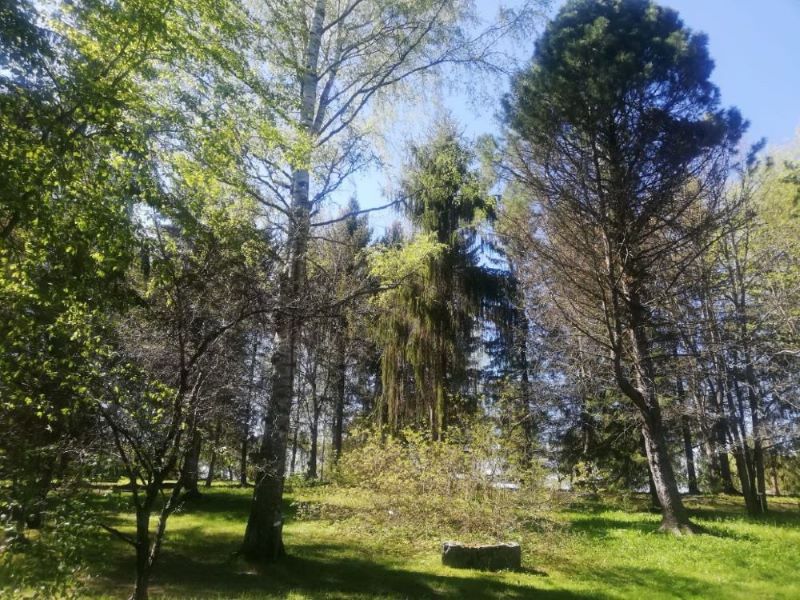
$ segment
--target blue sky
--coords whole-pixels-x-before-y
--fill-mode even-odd
[[[709,51],[716,65],[712,78],[721,91],[723,103],[736,106],[751,123],[750,139],[767,138],[770,145],[783,145],[795,138],[800,122],[800,0],[667,0],[662,3],[677,10],[688,27],[706,33],[709,37]]]
[[[686,26],[709,36],[709,52],[717,65],[711,78],[720,89],[724,106],[737,106],[751,125],[745,141],[751,143],[765,136],[770,146],[783,146],[798,138],[800,126],[800,0],[661,0],[662,4],[677,9]],[[497,133],[498,126],[491,107],[471,108],[467,92],[446,94],[440,104],[461,124],[466,135],[473,138],[483,133]],[[374,170],[356,176],[342,193],[348,196],[355,194],[364,208],[385,203],[383,194],[389,180],[387,174]],[[389,223],[398,217],[390,211],[383,210],[383,214],[373,213],[370,219],[378,234]],[[480,10],[485,13],[493,12],[497,4],[495,0],[477,0]],[[521,58],[528,59],[533,53],[533,39],[528,48],[519,48]],[[404,140],[394,140],[393,149],[401,150]],[[406,131],[414,131],[413,124],[409,123]],[[564,2],[556,1],[554,10]]]

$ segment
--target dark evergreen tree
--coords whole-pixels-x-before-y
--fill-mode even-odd
[[[656,334],[660,318],[659,304],[695,257],[684,251],[688,244],[716,226],[719,213],[716,206],[729,165],[728,160],[745,127],[737,110],[721,110],[718,90],[709,80],[713,65],[708,55],[706,38],[685,28],[677,13],[647,0],[573,0],[564,6],[538,42],[531,67],[518,75],[505,105],[514,168],[537,207],[539,217],[533,220],[540,230],[531,240],[538,258],[548,269],[546,280],[570,323],[601,347],[621,392],[627,397],[640,418],[651,472],[663,511],[663,529],[677,533],[692,528],[678,491],[656,386]]]

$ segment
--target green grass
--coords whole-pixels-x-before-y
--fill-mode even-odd
[[[287,500],[309,506],[325,505],[320,519],[313,510],[300,519],[292,508],[284,533],[290,556],[278,564],[259,570],[234,557],[243,532],[251,491],[217,486],[170,520],[163,556],[153,577],[152,596],[163,598],[705,598],[800,598],[800,507],[797,500],[772,501],[773,512],[761,521],[744,517],[740,498],[690,498],[694,520],[708,533],[681,539],[657,533],[659,516],[637,509],[635,500],[625,510],[587,501],[548,513],[544,521],[523,536],[523,571],[490,573],[450,569],[440,565],[439,541],[432,530],[413,537],[408,531],[371,529],[358,514],[370,501],[368,497],[326,486],[296,489]],[[99,531],[92,534],[88,557],[89,579],[81,597],[124,598],[129,593],[131,578],[131,548]],[[131,525],[130,517],[120,513],[110,516],[122,529]]]

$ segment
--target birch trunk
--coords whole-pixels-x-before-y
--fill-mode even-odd
[[[289,251],[286,268],[281,278],[276,319],[275,349],[272,358],[272,394],[265,417],[260,470],[256,483],[241,554],[248,559],[257,562],[270,562],[284,556],[282,502],[295,365],[295,347],[298,334],[299,322],[295,314],[301,301],[305,275],[305,264],[310,224],[309,169],[305,167],[295,169],[292,174],[291,189],[292,208],[287,243]],[[313,134],[318,82],[317,67],[325,17],[325,0],[316,0],[304,58],[304,67],[300,88],[300,125],[307,134]]]
[[[182,476],[183,480],[183,486],[186,490],[185,495],[185,499],[190,500],[202,497],[199,487],[199,462],[202,445],[202,436],[198,428],[195,426],[191,441],[185,456]]]

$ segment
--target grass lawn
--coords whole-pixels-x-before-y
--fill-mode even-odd
[[[519,540],[523,545],[523,572],[488,573],[451,569],[440,565],[440,541],[435,532],[410,533],[403,530],[368,528],[359,517],[359,507],[370,500],[349,491],[325,486],[295,489],[289,496],[291,515],[284,532],[289,555],[283,562],[260,570],[241,562],[234,554],[243,534],[251,491],[218,486],[170,520],[164,552],[152,582],[152,596],[159,598],[689,598],[800,599],[800,505],[797,500],[772,500],[772,513],[762,521],[743,517],[740,498],[689,498],[694,520],[705,528],[705,534],[680,539],[657,533],[659,516],[637,509],[635,500],[626,507],[613,509],[601,503],[584,503],[548,512],[540,526]],[[87,571],[93,574],[81,596],[96,598],[125,598],[131,589],[131,548],[99,531],[92,534]],[[131,525],[129,516],[120,513],[114,517],[121,528]]]

